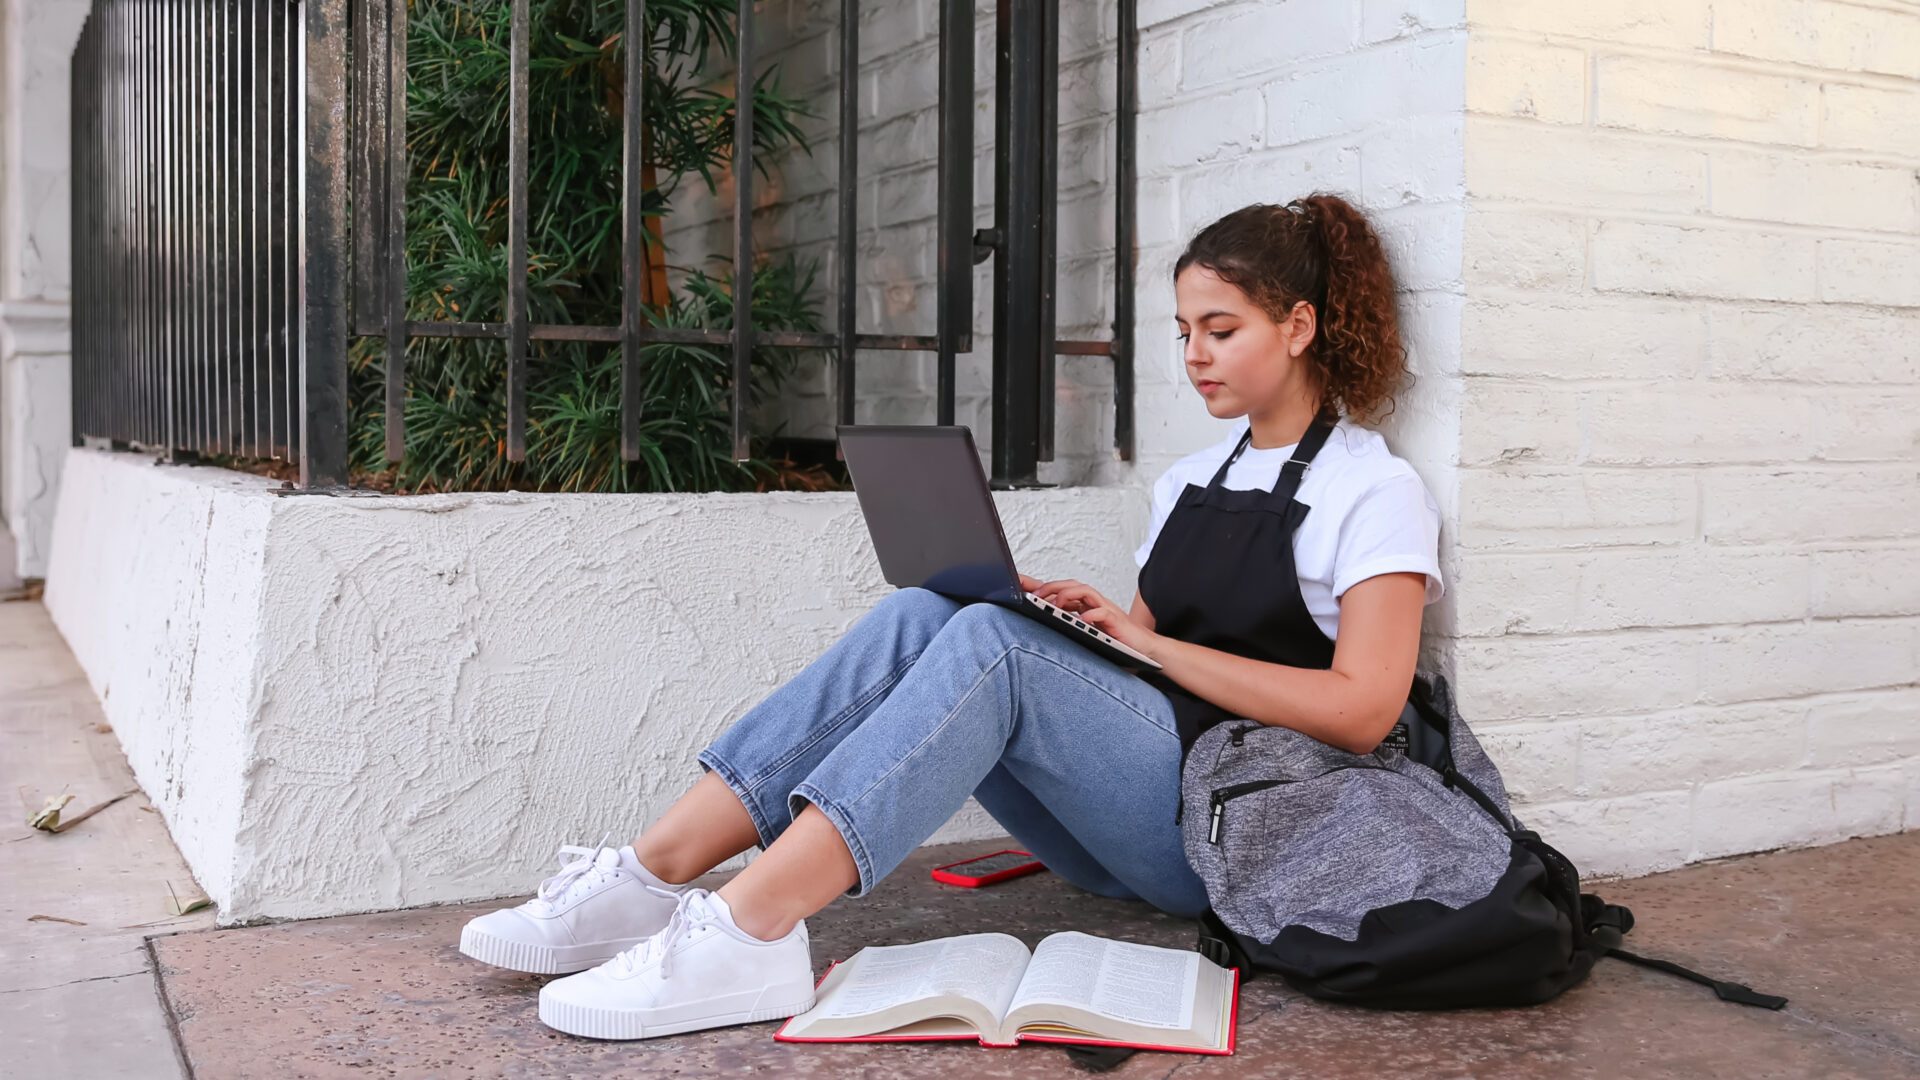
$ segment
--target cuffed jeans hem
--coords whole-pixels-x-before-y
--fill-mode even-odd
[[[742,782],[737,771],[709,748],[700,752],[696,759],[699,764],[720,776],[737,797],[750,816],[760,840],[759,846],[765,851],[777,838],[770,828],[766,818],[748,786]]]
[[[863,897],[877,884],[868,850],[849,817],[841,808],[812,784],[804,781],[795,787],[787,799],[793,819],[797,820],[807,802],[816,806],[838,830],[856,865],[859,880],[843,895],[854,898]]]

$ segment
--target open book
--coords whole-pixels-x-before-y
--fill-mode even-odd
[[[1023,1040],[1112,1045],[1213,1054],[1232,1054],[1239,974],[1193,952],[1110,940],[1075,932],[1059,932],[1045,937],[1031,953],[1019,939],[1002,933],[964,935],[899,946],[869,946],[829,968],[817,987],[814,1008],[791,1018],[774,1036],[779,1041],[906,1041],[973,1038],[988,1046],[1012,1046]]]

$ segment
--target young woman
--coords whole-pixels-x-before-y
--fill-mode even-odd
[[[490,964],[533,973],[581,972],[541,988],[540,1019],[572,1034],[625,1040],[786,1017],[812,1006],[813,975],[804,920],[840,895],[864,896],[972,796],[1023,846],[1069,883],[1098,895],[1141,900],[1186,918],[1208,906],[1203,886],[1187,864],[1175,816],[1183,755],[1201,730],[1231,716],[1287,727],[1355,753],[1373,749],[1397,720],[1414,672],[1423,604],[1438,598],[1437,509],[1416,474],[1360,422],[1379,416],[1405,371],[1389,267],[1368,221],[1342,198],[1320,194],[1281,206],[1249,205],[1202,230],[1175,265],[1174,284],[1186,372],[1214,418],[1248,418],[1228,439],[1177,461],[1156,484],[1137,595],[1128,611],[1077,580],[1022,583],[1160,662],[1162,671],[1139,678],[1039,624],[989,604],[964,605],[919,588],[893,593],[817,660],[748,713],[699,755],[703,777],[627,848],[562,849],[572,859],[524,905],[475,918],[462,932],[461,952]],[[765,852],[714,893],[686,883],[756,843]]]

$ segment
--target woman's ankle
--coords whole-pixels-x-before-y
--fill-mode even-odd
[[[692,881],[706,871],[688,867],[684,860],[675,858],[671,852],[655,849],[636,839],[632,845],[636,860],[648,872],[666,884],[678,886]]]
[[[799,920],[775,911],[766,910],[764,906],[754,903],[751,898],[729,893],[725,886],[714,894],[725,903],[735,926],[750,936],[763,941],[776,941],[790,933]]]

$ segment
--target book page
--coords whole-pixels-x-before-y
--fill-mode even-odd
[[[1038,1002],[1071,1006],[1143,1026],[1186,1031],[1194,1024],[1195,990],[1201,958],[1197,953],[1102,939],[1073,931],[1051,935],[1036,949],[1008,1012]]]
[[[974,1000],[988,1007],[996,1018],[1004,1016],[1030,956],[1025,944],[1006,934],[977,934],[895,946],[867,946],[850,963],[849,979],[836,992],[832,1000],[817,1007],[816,1019],[831,1019],[865,1015],[908,1002],[949,994]]]

